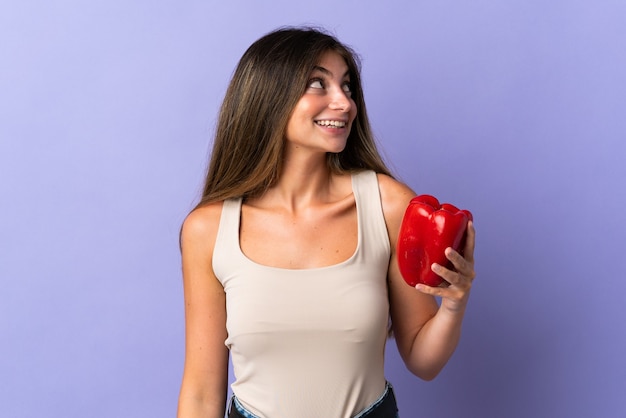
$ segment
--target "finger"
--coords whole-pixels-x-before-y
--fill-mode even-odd
[[[427,294],[433,296],[441,296],[441,289],[445,289],[444,288],[438,287],[433,287],[423,284],[418,284],[414,287],[422,293]]]
[[[473,261],[469,260],[450,247],[446,249],[445,254],[446,258],[453,264],[455,271],[471,279],[473,279],[475,275],[473,265]]]
[[[466,259],[457,251],[452,248],[453,247],[449,247],[445,249],[444,254],[448,260],[452,263],[457,271],[462,270],[468,263]]]
[[[445,298],[446,297],[450,297],[456,294],[455,292],[451,290],[447,287],[433,287],[423,284],[419,284],[414,287],[422,293],[437,297]]]
[[[451,285],[458,285],[460,281],[461,281],[459,277],[459,273],[458,273],[436,263],[431,264],[431,270],[440,277],[445,280],[442,287],[447,287]]]
[[[465,247],[463,251],[465,257],[468,261],[473,262],[474,257],[475,241],[476,233],[473,221],[469,221],[467,227],[466,240]]]

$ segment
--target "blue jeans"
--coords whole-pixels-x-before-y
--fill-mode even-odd
[[[353,417],[354,418],[399,418],[397,405],[393,389],[390,383],[387,383],[384,391],[380,398]],[[233,396],[229,407],[228,418],[261,418],[246,409],[235,396]],[[318,417],[321,418],[333,418],[331,417]],[[297,418],[301,417],[293,417]]]

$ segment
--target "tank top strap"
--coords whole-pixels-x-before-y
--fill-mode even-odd
[[[239,231],[242,201],[241,197],[224,200],[214,249],[212,263],[214,272],[219,281],[224,285],[225,275],[226,272],[231,271],[231,267],[235,266],[241,261],[236,259],[239,252]]]
[[[373,171],[363,171],[352,174],[352,185],[357,207],[357,213],[362,245],[362,255],[367,256],[382,251],[390,253],[390,245],[389,238],[382,208],[382,204],[378,182],[377,174]]]

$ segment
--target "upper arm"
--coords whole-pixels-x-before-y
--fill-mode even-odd
[[[221,211],[221,204],[215,204],[194,210],[185,220],[181,234],[182,269],[183,277],[185,314],[185,361],[180,403],[179,408],[188,408],[191,403],[200,404],[223,410],[226,398],[228,366],[228,351],[224,343],[227,336],[226,327],[226,310],[224,289],[213,273],[212,264],[212,257]]]
[[[388,278],[391,320],[393,333],[400,353],[403,359],[407,361],[414,341],[420,330],[427,321],[434,316],[438,308],[437,302],[433,297],[420,292],[406,283],[402,277],[398,266],[396,249],[398,236],[405,211],[415,194],[408,186],[385,175],[379,175],[379,184],[383,209],[391,246],[391,256],[388,273]]]

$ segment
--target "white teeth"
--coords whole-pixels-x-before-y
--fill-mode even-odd
[[[319,120],[321,121],[316,121],[317,124],[323,126],[327,126],[334,127],[338,128],[345,127],[346,123],[343,121],[323,120]]]

